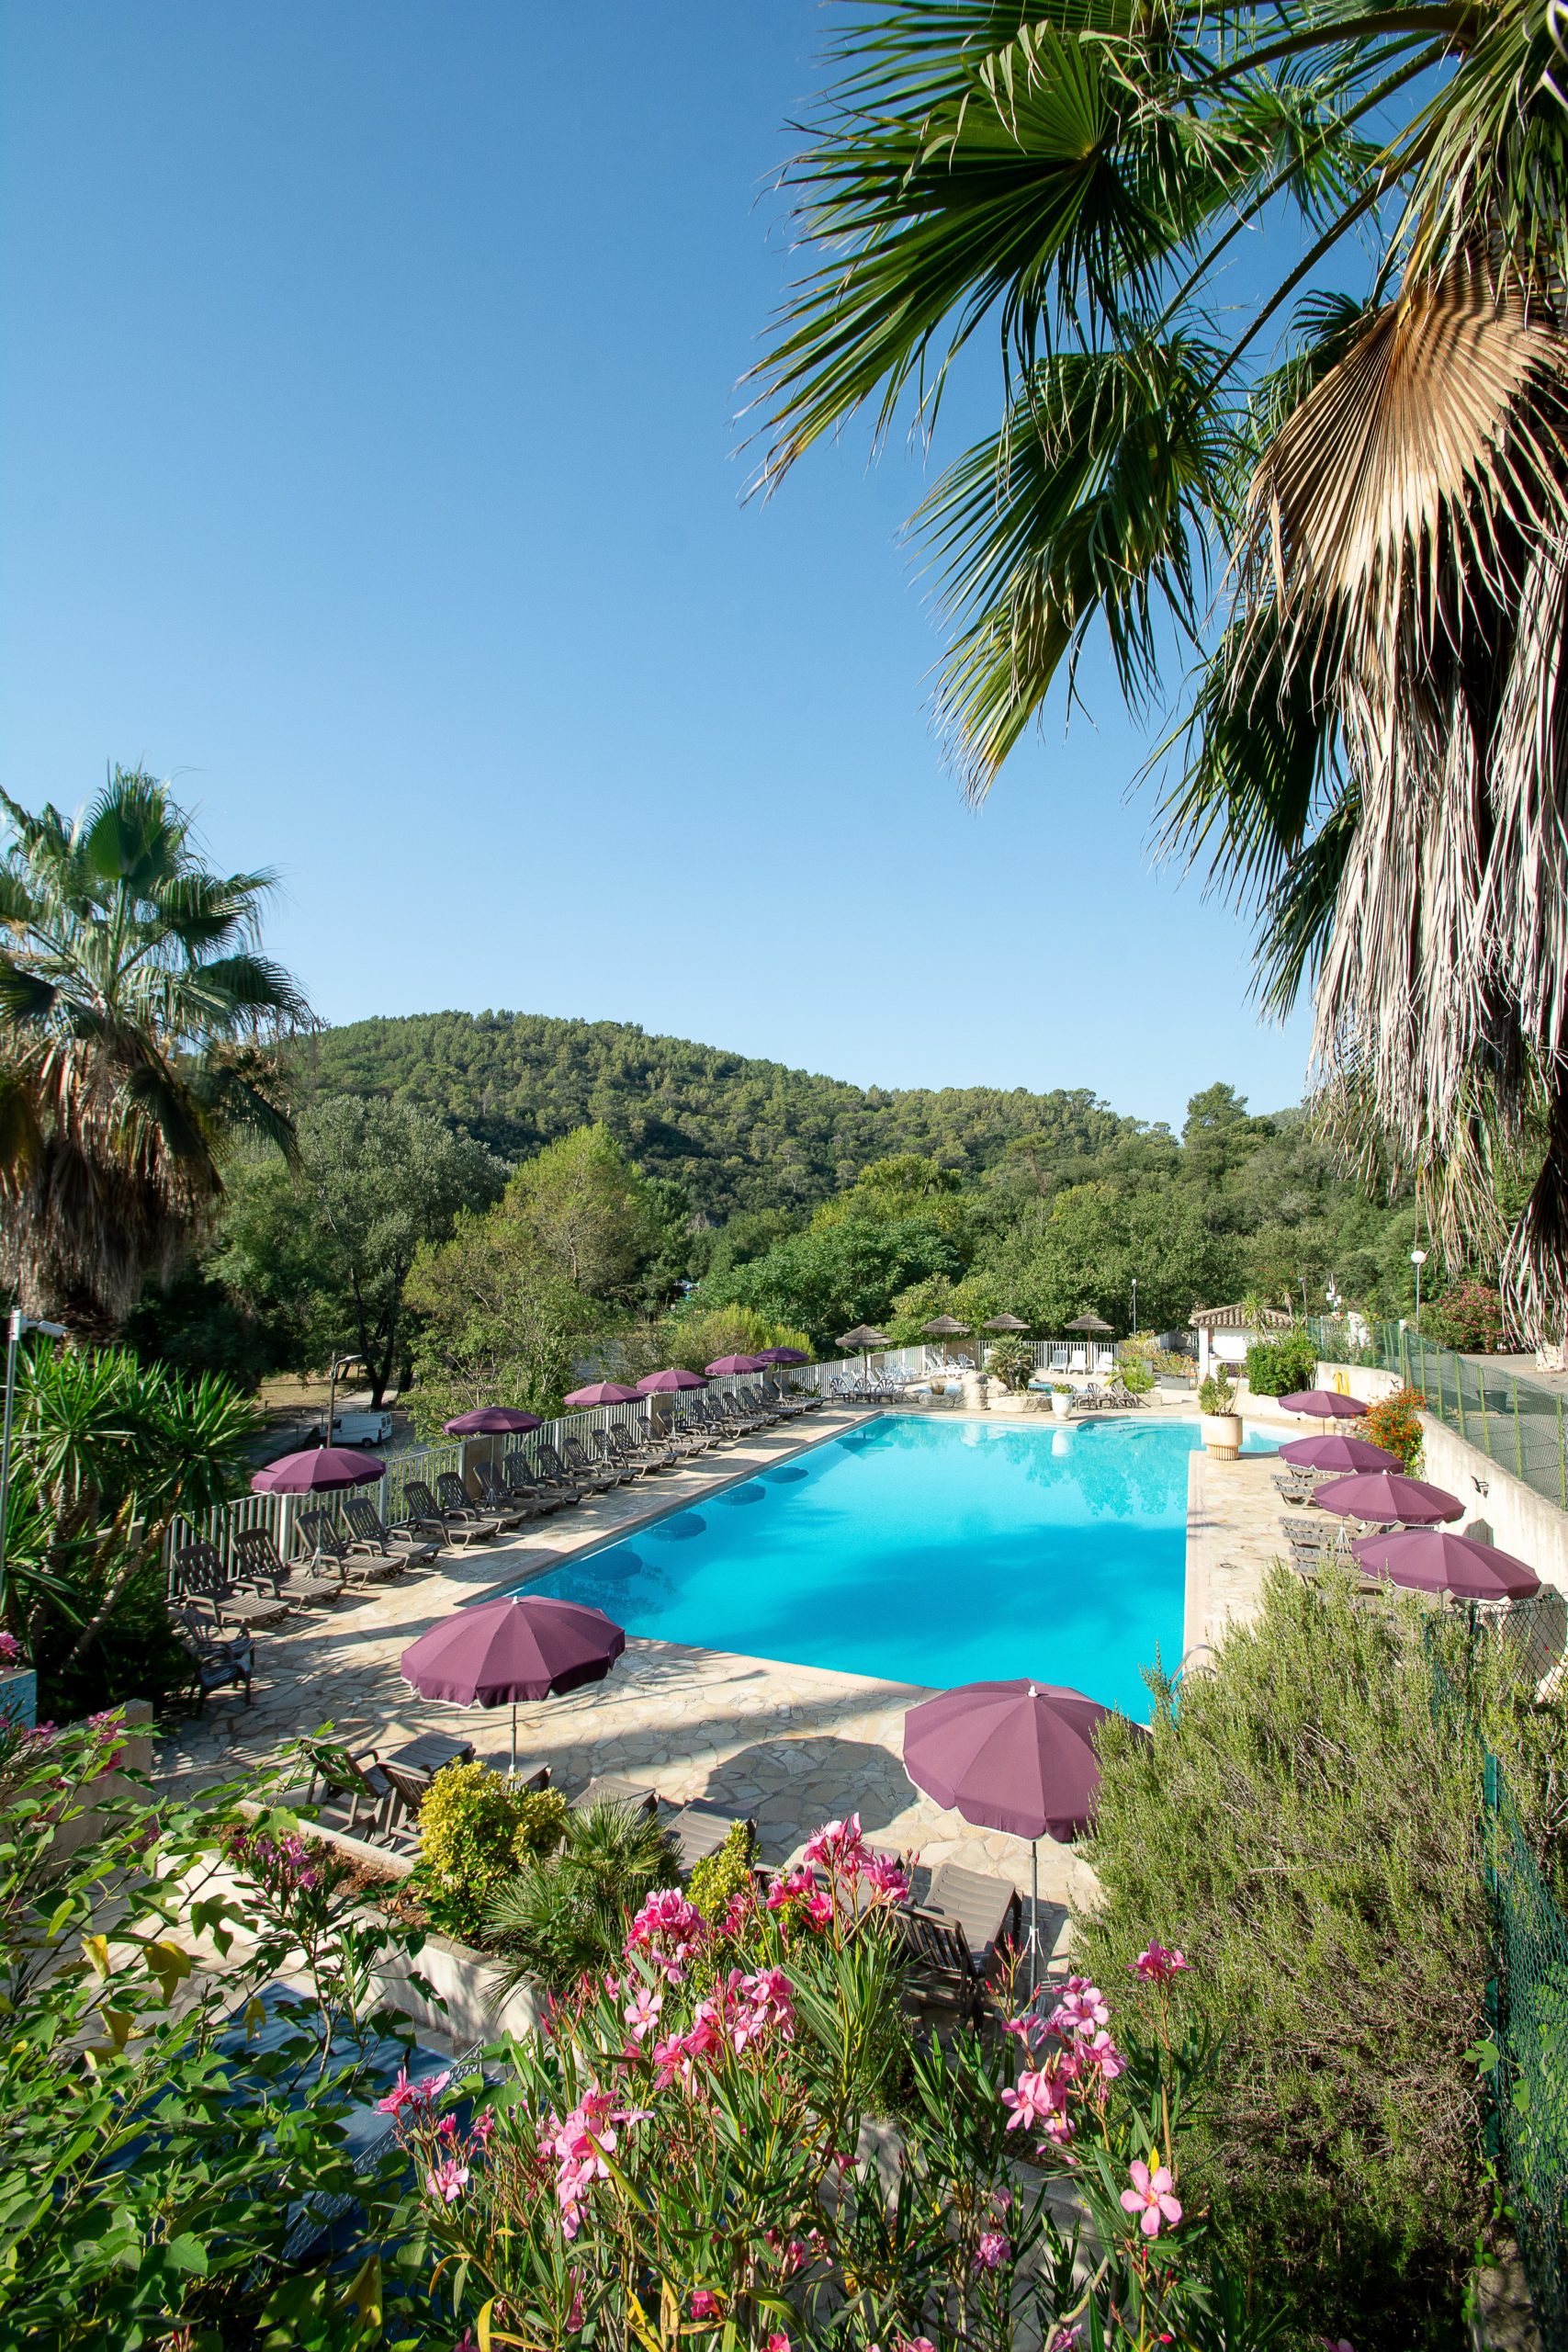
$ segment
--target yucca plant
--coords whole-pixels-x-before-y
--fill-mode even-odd
[[[1315,990],[1315,1069],[1348,1139],[1427,1182],[1448,1246],[1499,1240],[1498,1162],[1523,1156],[1538,1181],[1511,1245],[1516,1307],[1529,1328],[1562,1323],[1568,1233],[1568,116],[1547,0],[1406,8],[1079,0],[889,0],[861,9],[840,48],[840,74],[786,177],[811,258],[763,368],[769,483],[857,409],[934,430],[950,367],[987,332],[1001,357],[998,429],[949,467],[916,519],[945,584],[954,631],[938,700],[969,789],[983,794],[1099,622],[1127,699],[1156,708],[1172,654],[1188,663],[1187,709],[1163,747],[1181,754],[1165,831],[1258,913],[1261,991],[1277,1007]],[[1238,240],[1251,230],[1258,258],[1243,275]]]
[[[268,873],[213,874],[199,862],[188,818],[152,776],[117,768],[99,797],[74,821],[49,805],[36,816],[0,793],[12,840],[0,868],[0,1197],[4,1197],[6,1269],[28,1312],[45,1314],[90,1337],[112,1336],[152,1271],[167,1272],[221,1193],[221,1164],[239,1135],[254,1134],[292,1153],[287,1091],[271,1045],[277,1033],[310,1017],[290,977],[255,949],[259,910],[274,881]]]

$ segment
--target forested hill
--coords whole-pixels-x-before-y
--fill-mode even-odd
[[[1098,1153],[1140,1129],[1081,1089],[1035,1094],[1021,1089],[863,1090],[851,1084],[615,1023],[592,1023],[502,1012],[477,1015],[456,1012],[368,1020],[325,1032],[301,1050],[312,1092],[390,1097],[433,1111],[515,1161],[587,1121],[602,1121],[648,1173],[680,1179],[699,1208],[716,1220],[764,1207],[809,1208],[833,1195],[872,1160],[894,1152],[919,1152],[974,1177],[1012,1146],[1036,1140],[1042,1157],[1058,1163]]]

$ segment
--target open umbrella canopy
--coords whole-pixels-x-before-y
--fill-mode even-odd
[[[1331,1481],[1316,1489],[1314,1499],[1316,1506],[1342,1516],[1371,1521],[1397,1521],[1420,1525],[1460,1519],[1465,1507],[1460,1499],[1445,1490],[1397,1472],[1374,1471]]]
[[[1021,1333],[1028,1329],[1029,1326],[1024,1320],[1008,1313],[1002,1313],[987,1319],[982,1328],[987,1330],[1007,1333]]]
[[[1295,1465],[1342,1474],[1402,1469],[1402,1457],[1368,1441],[1336,1431],[1292,1442],[1280,1448],[1280,1458]]]
[[[968,1335],[972,1327],[949,1315],[944,1314],[928,1321],[921,1326],[922,1335],[929,1337],[949,1337]]]
[[[1293,1413],[1323,1419],[1348,1419],[1364,1416],[1370,1408],[1365,1401],[1334,1391],[1316,1389],[1283,1395],[1278,1401],[1283,1408]]]
[[[765,1371],[770,1368],[771,1361],[759,1355],[730,1354],[705,1365],[705,1373],[711,1376],[723,1376]]]
[[[1066,1330],[1090,1334],[1110,1335],[1113,1327],[1093,1313],[1088,1313],[1066,1324]]]
[[[378,1481],[385,1476],[386,1464],[380,1458],[345,1448],[322,1447],[286,1454],[254,1473],[251,1481],[252,1490],[260,1493],[300,1494],[340,1491]]]
[[[454,1611],[405,1649],[400,1661],[402,1678],[425,1698],[485,1708],[537,1701],[603,1679],[626,1645],[625,1632],[599,1610],[542,1596],[514,1595]]]
[[[1350,1547],[1364,1569],[1416,1590],[1447,1591],[1460,1598],[1492,1600],[1527,1599],[1541,1589],[1540,1580],[1527,1564],[1488,1544],[1436,1527],[1423,1527],[1391,1535],[1368,1535],[1354,1542]]]
[[[1091,1736],[1111,1711],[1074,1690],[1018,1679],[964,1685],[912,1708],[905,1716],[904,1761],[915,1785],[972,1823],[1032,1840],[1043,1835],[1067,1839],[1086,1827],[1097,1800],[1100,1771]]]
[[[886,1335],[869,1326],[862,1325],[840,1336],[838,1342],[840,1346],[859,1349],[884,1348],[890,1344]]]
[[[635,1387],[606,1381],[598,1381],[570,1392],[563,1400],[568,1407],[589,1408],[639,1401],[639,1391]]]
[[[500,1407],[475,1408],[443,1423],[445,1433],[456,1436],[520,1434],[536,1430],[544,1425],[539,1417],[521,1409]]]
[[[789,1346],[781,1346],[759,1351],[757,1362],[778,1367],[797,1366],[809,1363],[811,1359],[805,1351]]]
[[[682,1367],[670,1367],[644,1376],[636,1384],[637,1392],[643,1395],[661,1394],[702,1388],[707,1385],[705,1378]]]

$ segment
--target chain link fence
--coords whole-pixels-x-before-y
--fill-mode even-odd
[[[1546,2352],[1568,2352],[1568,1920],[1551,1896],[1526,1838],[1498,1759],[1488,1752],[1483,1764],[1486,1871],[1494,1922],[1493,1975],[1487,1993],[1496,2061],[1492,2072],[1491,2128],[1531,2297]]]
[[[1362,1351],[1363,1359],[1396,1374],[1423,1396],[1427,1411],[1549,1500],[1568,1511],[1568,1435],[1562,1397],[1534,1382],[1426,1341],[1409,1327],[1392,1322],[1372,1325],[1371,1346]],[[1310,1326],[1320,1351],[1331,1348],[1332,1336],[1321,1322]]]

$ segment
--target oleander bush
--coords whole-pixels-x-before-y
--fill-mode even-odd
[[[520,2345],[542,2352],[585,2345],[715,2352],[1014,2351],[1178,2345],[1186,2352],[1262,2352],[1283,2342],[1278,2312],[1222,2265],[1205,2213],[1188,2198],[1180,2144],[1213,2053],[1185,2014],[1186,1962],[1156,1945],[1120,1954],[1111,1995],[1077,1976],[1005,2035],[953,2025],[915,2048],[897,2031],[905,1962],[893,1916],[909,1892],[897,1863],[865,1848],[855,1819],[829,1825],[807,1843],[803,1867],[738,1892],[716,1922],[669,1885],[653,1893],[628,1923],[616,1959],[553,2003],[538,2033],[508,2047],[506,2081],[478,2114],[456,2107],[480,2086],[457,2086],[444,2107],[409,2093],[398,2119],[420,2192],[426,2257],[467,2342]],[[1079,2260],[1079,2218],[1095,2257]]]
[[[1483,2032],[1488,1938],[1480,1843],[1480,1735],[1501,1754],[1550,1872],[1563,1856],[1562,1710],[1540,1710],[1506,1680],[1506,1661],[1489,1645],[1467,1659],[1465,1625],[1407,1599],[1376,1615],[1355,1605],[1348,1585],[1332,1579],[1321,1595],[1277,1569],[1256,1623],[1228,1629],[1208,1671],[1160,1683],[1149,1737],[1114,1719],[1102,1736],[1103,1787],[1090,1853],[1101,1902],[1076,1948],[1079,1964],[1106,1982],[1135,1926],[1186,1951],[1191,2013],[1221,2052],[1189,2141],[1188,2182],[1213,2211],[1233,2263],[1275,2281],[1297,2325],[1360,2352],[1429,2352],[1462,2344],[1461,2296],[1473,2249],[1489,2219],[1475,2046]]]
[[[1361,1423],[1361,1431],[1369,1441],[1398,1455],[1405,1471],[1415,1476],[1421,1469],[1424,1456],[1424,1432],[1419,1416],[1427,1401],[1419,1390],[1404,1386],[1388,1396],[1372,1403]]]
[[[1495,1352],[1502,1345],[1505,1334],[1505,1317],[1500,1295],[1494,1286],[1473,1278],[1453,1284],[1426,1308],[1424,1334],[1442,1346],[1461,1351]]]

